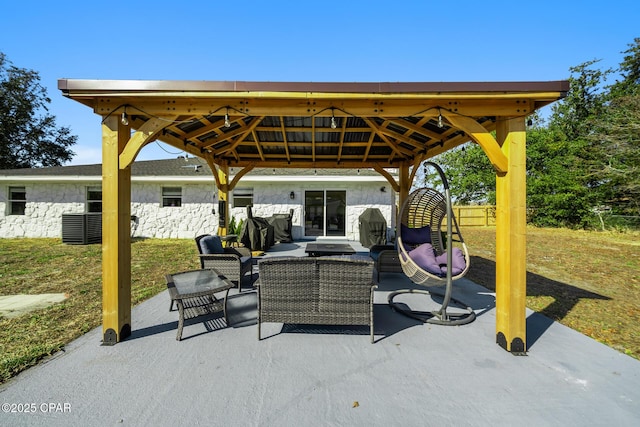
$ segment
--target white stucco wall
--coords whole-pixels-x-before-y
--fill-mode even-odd
[[[132,182],[131,199],[131,214],[139,217],[134,237],[173,238],[191,238],[204,233],[218,233],[218,205],[217,190],[210,183],[184,183]],[[100,182],[54,182],[0,183],[0,238],[29,237],[62,238],[62,213],[84,213],[87,186],[97,186]],[[394,193],[386,186],[386,192],[380,192],[381,182],[360,182],[335,181],[331,182],[273,182],[241,182],[240,187],[253,188],[253,215],[257,217],[269,217],[277,213],[289,213],[290,208],[294,210],[292,235],[295,240],[304,239],[304,190],[345,190],[347,202],[346,237],[350,240],[359,240],[359,216],[368,207],[379,208],[386,219],[390,230],[394,229]],[[27,196],[25,215],[8,215],[7,199],[9,186],[24,186]],[[182,207],[161,207],[162,186],[180,186],[182,190]],[[236,208],[230,203],[230,215],[238,220],[246,218],[246,208]],[[296,195],[292,201],[288,196],[292,190]]]

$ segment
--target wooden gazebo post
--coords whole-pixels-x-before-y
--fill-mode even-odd
[[[510,119],[498,119],[496,131],[497,139],[502,151],[508,160],[507,173],[497,173],[496,193],[496,341],[504,349],[515,354],[524,354],[526,350],[526,211],[526,144],[525,117]]]
[[[102,156],[103,160],[102,173],[102,239],[103,261],[102,275],[103,281],[103,345],[114,345],[131,334],[131,240],[130,236],[131,194],[131,167],[120,168],[120,154],[124,151],[130,136],[130,126],[122,124],[119,116],[114,114],[105,118],[102,125]]]
[[[218,233],[220,236],[224,236],[228,235],[229,213],[228,194],[229,190],[228,179],[229,170],[228,166],[219,166],[217,174],[218,174],[218,179],[219,187],[218,191],[219,205],[219,219],[220,217]]]

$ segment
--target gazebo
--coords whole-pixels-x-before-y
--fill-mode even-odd
[[[421,162],[469,141],[479,144],[495,168],[497,193],[496,216],[496,342],[514,355],[526,353],[526,118],[538,109],[564,97],[569,89],[569,81],[519,82],[406,82],[388,83],[196,81],[83,80],[61,79],[57,84],[63,95],[86,105],[102,117],[103,183],[103,344],[114,344],[131,335],[130,168],[138,153],[146,144],[158,140],[206,160],[216,180],[224,218],[228,220],[227,195],[245,174],[256,167],[281,168],[327,168],[374,169],[386,178],[403,203]],[[389,167],[399,169],[398,180],[386,171]],[[228,177],[231,166],[238,171],[230,183]]]

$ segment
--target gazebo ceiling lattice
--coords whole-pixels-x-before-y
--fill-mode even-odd
[[[257,165],[267,167],[316,167],[333,168],[398,167],[402,164],[412,164],[437,155],[472,139],[468,133],[480,131],[494,131],[498,120],[530,115],[538,109],[564,96],[569,87],[567,81],[468,83],[306,83],[238,82],[59,80],[59,88],[64,95],[91,107],[98,115],[124,114],[133,129],[151,128],[158,131],[154,138],[220,165],[243,167]],[[150,119],[158,122],[150,127]]]

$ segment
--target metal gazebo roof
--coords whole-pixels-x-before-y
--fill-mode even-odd
[[[211,81],[74,80],[64,79],[57,84],[64,95],[89,106],[100,116],[125,115],[133,129],[139,129],[151,119],[161,120],[154,138],[218,164],[240,167],[258,164],[265,167],[318,167],[335,168],[394,167],[432,157],[470,140],[469,131],[459,124],[460,120],[471,118],[486,131],[495,131],[496,122],[503,119],[530,115],[538,109],[564,96],[568,89],[568,81],[528,82],[462,82],[334,83]]]

